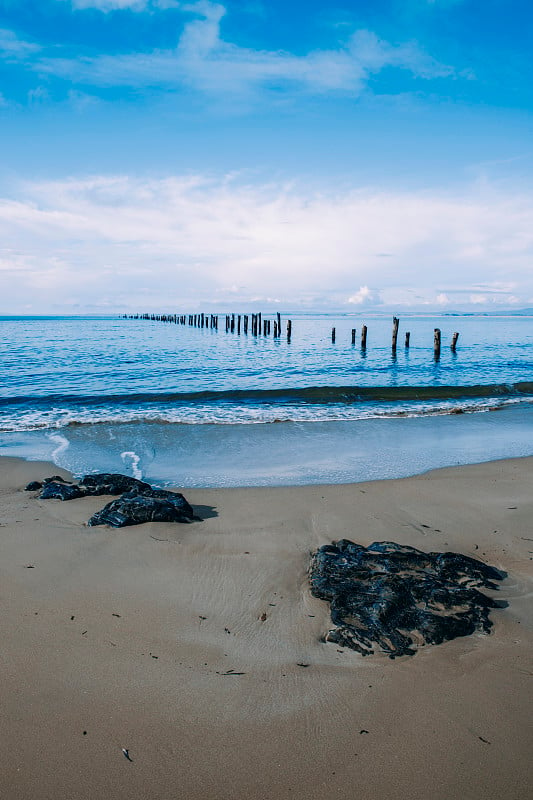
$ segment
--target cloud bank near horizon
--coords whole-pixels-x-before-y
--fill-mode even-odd
[[[241,176],[213,176],[192,175],[153,179],[114,176],[27,183],[0,199],[0,270],[5,288],[2,312],[13,313],[79,310],[136,310],[193,308],[208,303],[223,308],[269,303],[303,309],[341,307],[354,311],[385,308],[488,309],[533,306],[533,197],[477,184],[452,192],[389,192],[366,189],[316,192],[298,184],[246,183]]]

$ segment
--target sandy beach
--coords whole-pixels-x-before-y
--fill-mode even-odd
[[[203,521],[187,525],[147,524],[118,530],[86,527],[85,522],[107,499],[86,498],[69,502],[43,501],[22,490],[28,481],[64,472],[49,464],[5,458],[0,460],[1,636],[2,732],[0,738],[0,795],[8,800],[168,799],[201,800],[376,800],[393,797],[414,800],[521,800],[531,795],[533,632],[533,457],[438,470],[412,478],[358,484],[250,489],[181,489]],[[310,596],[306,574],[311,550],[342,537],[364,544],[388,539],[425,550],[453,550],[478,558],[508,573],[497,596],[510,605],[491,612],[493,631],[422,649],[412,658],[365,657],[322,640],[330,625],[328,604]],[[120,748],[127,748],[133,762],[127,761]]]

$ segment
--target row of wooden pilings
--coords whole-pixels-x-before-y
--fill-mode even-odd
[[[392,339],[391,348],[394,355],[397,350],[397,345],[399,325],[399,318],[393,317]],[[439,359],[441,350],[441,330],[438,328],[434,328],[434,357]],[[360,341],[362,350],[367,348],[367,326],[363,325],[361,329],[361,334]],[[459,336],[459,332],[454,332],[450,346],[451,351],[456,353],[457,343]],[[410,332],[406,330],[404,344],[407,350],[410,346]],[[351,329],[351,342],[354,346],[356,342],[356,328]],[[336,328],[332,327],[331,336],[332,343],[336,343]]]
[[[249,334],[256,336],[268,336],[272,334],[274,338],[280,338],[282,334],[281,316],[278,311],[275,320],[265,318],[260,312],[256,314],[243,315],[234,313],[225,315],[225,333]],[[199,313],[183,315],[171,314],[147,314],[123,315],[124,318],[159,321],[201,328],[207,328],[219,331],[219,315]],[[287,341],[290,341],[292,334],[292,321],[287,319],[286,328]]]
[[[250,334],[254,336],[268,336],[272,334],[274,338],[281,338],[281,317],[279,311],[274,321],[266,318],[260,313],[250,315],[232,314],[225,315],[225,333]],[[202,328],[208,328],[218,331],[219,325],[219,315],[201,313],[184,315],[168,314],[149,314],[123,315],[124,318],[159,321]],[[399,318],[393,316],[392,337],[391,347],[394,355],[397,350],[397,346],[399,327]],[[439,359],[441,350],[441,332],[440,328],[434,328],[434,357]],[[365,350],[367,346],[367,325],[362,325],[360,339],[360,347]],[[456,352],[459,333],[454,331],[450,346],[451,352]],[[287,341],[291,341],[292,331],[292,321],[287,319],[286,330]],[[406,330],[404,344],[407,350],[410,346],[410,332]],[[351,331],[351,344],[355,345],[357,332],[354,327]],[[336,328],[332,327],[331,338],[332,343],[336,343]]]

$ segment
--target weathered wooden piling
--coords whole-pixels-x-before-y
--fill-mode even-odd
[[[355,328],[351,330],[351,344],[354,345],[355,345],[356,334],[356,330]]]
[[[450,346],[452,351],[452,352],[456,352],[457,341],[459,337],[459,332],[454,332],[452,337],[452,341]]]
[[[333,327],[331,333],[331,339],[332,343],[335,343],[336,337],[336,331],[335,327]]]
[[[392,342],[392,350],[395,351],[397,347],[397,342],[399,322],[399,319],[393,316]]]
[[[241,317],[240,313],[237,317],[237,334],[240,335],[241,331]]]
[[[367,343],[367,326],[363,324],[361,331],[361,347],[362,349],[366,349]]]
[[[435,327],[434,332],[434,355],[435,359],[440,358],[441,344],[441,330]]]
[[[247,334],[248,332],[248,315],[244,315],[243,320],[243,328],[244,334]]]
[[[292,322],[293,321],[289,320],[287,322],[287,341],[290,342],[292,333]]]
[[[281,319],[280,312],[277,312],[277,324],[278,336],[280,335],[281,327]]]
[[[405,334],[405,348],[409,348],[410,346],[410,333],[408,330]]]

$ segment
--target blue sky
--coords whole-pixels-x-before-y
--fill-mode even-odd
[[[533,7],[524,0],[405,0],[336,2],[263,0],[176,2],[172,0],[0,0],[0,132],[3,156],[0,169],[0,273],[3,286],[1,312],[32,313],[214,307],[341,308],[347,310],[493,310],[533,305]]]

